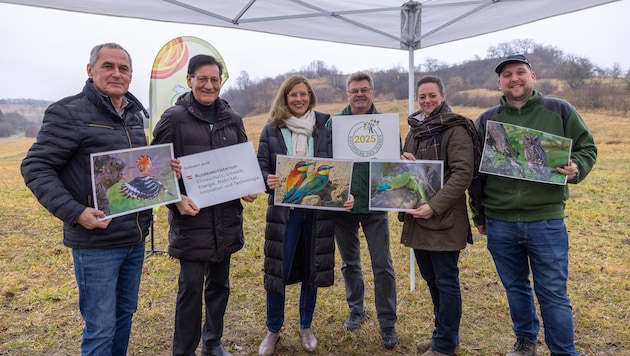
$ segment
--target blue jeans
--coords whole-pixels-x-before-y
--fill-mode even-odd
[[[290,211],[290,216],[285,234],[284,241],[283,270],[285,283],[287,283],[293,263],[293,259],[298,245],[299,239],[304,239],[301,245],[305,248],[304,256],[311,256],[313,252],[311,249],[311,244],[313,224],[313,211],[305,209],[295,209]],[[317,288],[311,288],[308,278],[310,274],[310,267],[309,258],[302,261],[295,261],[295,262],[304,264],[304,279],[301,284],[301,289],[299,306],[300,322],[300,327],[305,329],[311,327],[317,296]],[[267,291],[266,298],[266,305],[267,319],[266,324],[269,331],[275,333],[279,332],[282,327],[284,320],[285,294],[279,294]]]
[[[335,214],[335,239],[342,261],[341,269],[344,279],[346,291],[346,299],[351,313],[365,313],[364,298],[364,277],[361,263],[359,229],[359,224],[362,228],[368,247],[374,279],[374,299],[380,328],[394,327],[397,319],[396,309],[397,301],[395,274],[390,249],[390,240],[388,218],[388,214],[359,214],[347,212],[343,212]]]
[[[126,355],[132,323],[132,317],[137,308],[139,287],[145,251],[145,245],[144,241],[135,245],[122,247],[97,249],[72,249],[76,279],[79,293],[79,307],[85,323],[82,338],[81,355]]]
[[[551,355],[577,355],[575,348],[572,309],[567,293],[568,265],[568,235],[563,219],[526,222],[507,222],[486,218],[488,248],[493,258],[499,276],[506,291],[514,332],[517,337],[524,337],[535,344],[539,330],[539,324],[529,276],[531,270],[536,296],[539,303],[544,324],[545,341]]]
[[[428,285],[433,304],[434,320],[434,328],[432,336],[433,344],[431,349],[444,354],[453,355],[459,342],[459,330],[462,313],[462,302],[459,278],[458,260],[460,251],[432,251],[413,249],[421,275]]]

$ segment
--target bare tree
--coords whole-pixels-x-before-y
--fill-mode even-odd
[[[576,56],[577,55],[569,55],[564,66],[563,72],[563,76],[571,88],[579,88],[583,86],[587,79],[591,78],[594,70],[594,66],[588,58]]]
[[[239,76],[236,80],[237,87],[241,90],[246,90],[247,88],[253,84],[251,80],[247,71],[241,71]]]
[[[620,64],[616,62],[615,62],[608,72],[608,74],[611,78],[616,79],[620,78],[623,72]]]
[[[517,53],[514,45],[510,42],[502,42],[495,46],[490,46],[487,51],[488,58],[500,58],[505,57],[509,55]]]
[[[256,107],[255,90],[251,89],[256,85],[250,79],[248,72],[242,70],[236,80],[236,88],[229,89],[222,93],[222,97],[227,100],[232,108],[242,116],[244,116],[252,112]]]
[[[319,78],[324,76],[328,74],[328,70],[324,61],[318,60],[313,60],[308,66],[304,67],[303,71],[307,73],[307,77],[314,78]]]
[[[333,88],[341,90],[343,92],[345,92],[345,81],[343,80],[343,76],[336,66],[332,66],[330,69],[330,74],[329,74],[331,85]]]
[[[517,39],[512,42],[512,48],[515,52],[516,53],[528,53],[532,51],[534,49],[535,43],[533,40],[529,39]]]
[[[435,58],[427,57],[424,62],[424,70],[421,72],[430,73],[434,73],[440,69],[441,65],[439,60]],[[421,68],[419,69],[422,69],[422,65]]]

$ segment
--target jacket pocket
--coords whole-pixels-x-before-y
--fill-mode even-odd
[[[441,215],[434,215],[429,219],[414,219],[414,223],[421,227],[425,229],[434,230],[444,230],[453,227],[455,220],[454,214],[452,209],[449,209],[445,214]]]

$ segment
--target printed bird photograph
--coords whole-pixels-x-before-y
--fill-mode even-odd
[[[572,140],[564,137],[520,126],[492,121],[488,121],[486,125],[486,134],[480,168],[480,172],[495,175],[524,180],[553,184],[566,185],[566,176],[556,171],[556,167],[567,165],[569,161],[572,144]]]
[[[175,202],[181,200],[176,178],[172,170],[170,162],[172,155],[171,145],[157,145],[133,149],[113,151],[93,156],[93,165],[99,169],[94,171],[94,188],[97,193],[96,207],[105,211],[108,217],[115,217],[150,208]],[[102,177],[115,176],[116,180],[108,179],[104,185]],[[125,166],[115,165],[108,162],[123,162]],[[109,172],[110,167],[117,167],[116,171]],[[103,165],[103,161],[109,164]]]
[[[309,167],[315,163],[302,160],[294,164],[294,167],[286,178],[285,185],[286,191],[285,195],[285,199],[293,195],[297,189],[306,178],[308,174]]]
[[[152,161],[150,156],[146,155],[141,155],[136,161],[136,167],[140,173],[140,175],[127,182],[123,183],[120,188],[121,194],[131,199],[137,199],[148,200],[156,198],[162,190],[163,191],[171,196],[174,196],[158,178],[151,174],[150,170],[152,166]]]
[[[415,161],[370,161],[370,193],[369,206],[371,210],[394,211],[405,211],[412,210],[429,201],[443,185],[443,161],[436,161],[419,160]]]
[[[299,206],[305,208],[333,210],[343,210],[343,203],[347,200],[350,189],[350,181],[352,169],[352,160],[344,160],[325,159],[313,157],[297,157],[278,155],[276,171],[280,181],[275,193],[275,205]]]

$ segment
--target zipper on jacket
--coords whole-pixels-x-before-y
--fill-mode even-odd
[[[142,242],[143,238],[143,233],[142,228],[140,224],[139,218],[140,216],[140,212],[136,212],[136,225],[138,229],[139,234],[139,238],[138,243]],[[150,227],[148,228],[151,228],[153,221],[150,222]],[[153,215],[152,213],[152,217],[153,219]]]
[[[113,131],[114,127],[112,126],[107,125],[93,124],[88,124],[89,127],[96,127],[101,128],[112,129]]]

